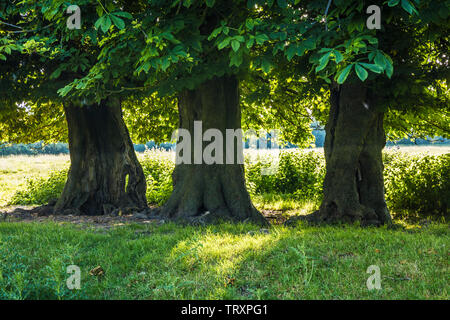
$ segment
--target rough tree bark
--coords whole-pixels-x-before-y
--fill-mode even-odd
[[[97,215],[107,214],[117,208],[129,208],[142,209],[147,208],[145,177],[141,166],[137,159],[129,133],[122,117],[122,111],[120,101],[116,99],[108,99],[97,105],[78,105],[70,103],[64,105],[69,135],[69,144],[71,163],[67,181],[63,191],[54,208],[55,214],[65,214],[76,212],[80,214]]]
[[[334,84],[331,90],[331,104],[328,122],[325,127],[326,135],[324,148],[326,163],[326,174],[323,186],[324,198],[319,210],[306,218],[316,222],[351,222],[360,221],[362,225],[378,225],[391,222],[391,218],[385,202],[383,174],[382,151],[386,142],[383,126],[383,113],[377,109],[376,97],[368,88],[361,83],[346,83],[340,86]]]
[[[226,164],[225,159],[223,164],[193,164],[177,164],[173,174],[173,192],[166,204],[160,209],[160,215],[169,219],[193,222],[211,223],[219,220],[238,221],[249,221],[261,224],[267,224],[266,220],[254,207],[245,186],[244,169],[242,164]],[[194,90],[186,90],[179,95],[179,102],[180,128],[188,130],[194,138],[194,121],[202,121],[203,132],[210,128],[219,129],[224,139],[224,159],[227,152],[225,143],[226,129],[237,129],[241,127],[241,118],[238,87],[238,82],[235,76],[225,76],[220,78],[216,77],[205,82]],[[194,159],[194,139],[191,139],[191,159]],[[234,144],[234,155],[244,152]],[[203,142],[202,150],[206,146]]]

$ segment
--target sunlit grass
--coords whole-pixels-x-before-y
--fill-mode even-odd
[[[449,233],[448,224],[433,224],[426,228],[413,227],[408,231],[383,228],[361,228],[356,226],[316,227],[301,225],[294,229],[278,226],[271,228],[269,233],[260,232],[258,227],[247,224],[226,224],[204,227],[185,227],[172,224],[160,225],[129,225],[107,230],[100,229],[82,230],[73,226],[50,223],[4,223],[0,224],[0,296],[4,298],[57,298],[66,299],[79,298],[102,299],[448,299],[448,257]],[[72,264],[78,265],[82,270],[81,291],[71,291],[64,285],[67,278],[66,267]],[[369,275],[365,272],[370,265],[378,265],[381,271],[381,290],[369,291],[365,285]],[[100,265],[106,273],[101,277],[89,275],[89,270]]]
[[[318,209],[319,204],[320,204],[318,200],[298,200],[289,195],[270,193],[265,193],[252,196],[252,201],[257,209],[262,210],[266,210],[283,211],[290,215],[291,214],[298,214],[302,215],[311,213]]]

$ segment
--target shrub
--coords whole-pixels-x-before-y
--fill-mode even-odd
[[[279,193],[290,194],[299,200],[314,199],[320,198],[322,185],[325,171],[325,165],[322,153],[311,151],[296,150],[282,150],[277,158],[275,153],[268,153],[263,156],[259,155],[255,157],[247,156],[245,165],[247,185],[251,194],[268,193],[274,192]],[[272,164],[275,169],[273,175],[262,175],[261,170],[270,166]]]
[[[384,172],[386,192],[386,200],[390,209],[395,212],[401,215],[416,216],[449,216],[450,188],[450,154],[436,155],[393,153],[384,153],[384,160],[385,168]]]
[[[51,171],[48,177],[32,177],[27,180],[25,188],[22,190],[18,190],[11,199],[11,204],[16,205],[30,205],[34,204],[39,205],[46,204],[50,199],[54,199],[59,197],[64,187],[67,177],[68,169],[56,171]]]
[[[162,205],[169,197],[172,191],[172,172],[175,166],[174,159],[174,153],[157,149],[150,151],[146,151],[140,160],[147,182],[147,199],[150,204],[155,204]]]

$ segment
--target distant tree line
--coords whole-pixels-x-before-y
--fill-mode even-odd
[[[6,143],[0,144],[0,156],[19,155],[36,155],[49,154],[53,155],[64,154],[69,154],[68,144],[59,142],[46,144],[43,141],[29,144],[8,144]],[[385,146],[406,145],[450,145],[450,140],[442,137],[427,137],[426,139],[416,138],[407,139],[405,138],[400,140],[387,142]],[[175,143],[162,143],[158,144],[153,141],[150,141],[144,144],[134,144],[134,148],[136,152],[144,152],[153,149],[165,150],[167,151],[175,147]],[[315,139],[315,147],[323,147],[325,139],[325,130],[318,129],[314,129],[312,133]],[[288,142],[281,147],[283,148],[297,148],[294,144]],[[249,145],[246,141],[244,148],[248,149]]]
[[[450,139],[447,139],[440,136],[435,137],[431,137],[427,136],[425,139],[421,138],[405,138],[398,140],[388,140],[385,146],[406,145],[450,145]],[[312,133],[315,139],[315,147],[324,147],[325,135],[326,135],[325,130],[321,129],[313,129]]]
[[[37,143],[25,144],[5,144],[7,143],[0,144],[0,156],[17,155],[35,155],[50,154],[54,155],[63,154],[69,154],[68,144],[59,142],[57,143],[46,144],[43,142],[35,142]],[[168,150],[172,148],[175,144],[169,143],[165,143],[157,144],[153,141],[150,141],[145,144],[134,144],[134,148],[136,152],[143,152],[150,149],[155,149]]]

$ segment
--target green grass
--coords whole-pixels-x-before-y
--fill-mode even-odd
[[[255,206],[260,210],[265,210],[284,211],[287,215],[291,215],[306,214],[311,213],[319,208],[320,203],[318,201],[310,200],[301,200],[293,199],[291,195],[270,193],[265,193],[261,194],[257,194],[252,196],[252,201]]]
[[[414,228],[407,230],[391,230],[386,228],[334,227],[313,227],[301,225],[294,229],[276,226],[272,228],[269,234],[259,233],[257,227],[246,224],[231,225],[227,224],[205,227],[184,227],[172,224],[118,226],[109,230],[83,230],[70,225],[59,225],[52,223],[4,223],[0,224],[0,298],[19,299],[261,299],[448,299],[449,275],[448,253],[449,235],[448,224],[434,224],[426,228]],[[82,271],[81,290],[69,291],[66,286],[66,266],[76,264]],[[369,275],[365,272],[370,265],[378,265],[381,271],[381,290],[368,290],[365,284]],[[103,277],[89,276],[89,271],[99,265],[106,271]]]

